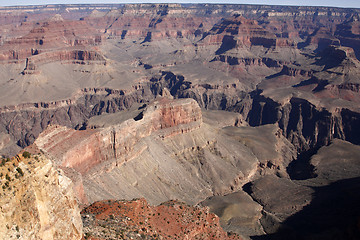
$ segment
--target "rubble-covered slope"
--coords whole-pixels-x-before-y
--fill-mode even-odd
[[[205,207],[193,207],[178,201],[168,201],[156,206],[149,205],[145,199],[134,199],[130,201],[119,200],[115,201],[113,200],[96,202],[85,208],[81,211],[84,224],[85,239],[108,239],[112,238],[123,239],[210,239],[243,239],[239,236],[232,233],[226,233],[220,226],[218,217],[214,214],[209,212],[209,209]]]

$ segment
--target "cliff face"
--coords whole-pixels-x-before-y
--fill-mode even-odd
[[[232,48],[236,48],[256,46],[262,46],[266,48],[274,48],[277,46],[283,46],[282,39],[276,37],[275,35],[261,27],[256,20],[247,19],[241,16],[237,16],[230,18],[228,18],[215,25],[209,32],[205,34],[204,42],[211,44],[221,44],[220,48],[216,52],[220,54],[232,49]],[[290,42],[288,46],[292,46]]]
[[[134,119],[130,119],[118,125],[100,130],[91,130],[77,131],[59,126],[48,127],[39,137],[35,142],[38,147],[49,153],[53,156],[59,159],[59,166],[72,168],[81,173],[85,173],[96,165],[110,161],[115,161],[116,165],[121,164],[128,158],[132,159],[132,154],[136,154],[133,150],[133,146],[139,141],[155,132],[163,138],[191,131],[200,127],[202,123],[202,117],[200,109],[194,100],[186,99],[175,101],[166,98],[162,98],[151,105],[144,111],[139,113]]]
[[[202,122],[202,116],[200,108],[194,100],[186,99],[174,100],[167,98],[160,98],[144,108],[143,106],[133,112],[129,111],[122,116],[117,113],[96,117],[88,122],[88,129],[79,131],[73,130],[65,127],[55,126],[48,127],[35,142],[35,145],[52,157],[53,161],[75,182],[76,189],[80,189],[77,196],[80,203],[85,204],[104,199],[119,198],[131,199],[137,197],[145,197],[151,204],[157,204],[172,199],[180,199],[190,204],[194,204],[212,195],[221,195],[240,190],[242,185],[258,175],[277,174],[287,178],[286,168],[290,161],[296,157],[296,150],[282,135],[275,125],[265,128],[252,130],[231,128],[221,129]],[[211,123],[216,119],[223,125],[225,121],[221,121],[223,113],[219,111],[208,115],[211,119],[205,121]],[[229,125],[236,125],[239,120],[233,118],[233,124],[229,120]],[[110,126],[103,125],[105,120]],[[259,147],[262,144],[270,148]],[[256,137],[261,132],[263,137]],[[258,217],[253,224],[257,225]],[[252,142],[248,139],[258,139]]]
[[[58,166],[65,168],[70,168],[80,173],[85,177],[88,174],[97,174],[107,171],[111,171],[114,167],[119,166],[130,160],[139,156],[144,150],[144,146],[138,149],[139,143],[142,139],[146,138],[155,133],[158,136],[163,139],[176,135],[190,132],[201,127],[202,122],[202,118],[200,109],[194,100],[187,99],[175,101],[165,98],[161,98],[149,106],[144,110],[139,111],[131,118],[117,125],[101,129],[77,131],[64,127],[56,126],[50,127],[41,134],[35,143],[39,148],[51,155],[55,159]]]
[[[1,225],[0,229],[1,239],[75,239],[81,239],[82,235],[82,224],[78,206],[73,192],[72,183],[62,172],[55,169],[52,163],[43,155],[37,155],[27,158],[18,155],[8,161],[3,161],[1,168],[1,180],[2,190],[0,218]]]
[[[102,36],[99,31],[91,27],[82,21],[76,21],[64,20],[60,15],[56,15],[46,21],[34,23],[23,23],[16,27],[15,35],[5,34],[3,42],[0,46],[0,63],[4,64],[15,63],[25,64],[25,69],[21,72],[23,75],[32,74],[40,74],[38,67],[44,63],[66,61],[73,63],[83,63],[95,61],[105,64],[105,60],[101,54],[91,49],[96,46],[102,43]]]
[[[220,5],[145,4],[141,5],[103,5],[95,11],[96,6],[87,5],[81,14],[89,13],[79,21],[73,20],[68,14],[79,10],[78,6],[68,6],[63,9],[58,6],[34,7],[34,11],[44,13],[47,18],[37,22],[29,20],[18,25],[7,25],[1,35],[1,45],[5,76],[1,93],[6,103],[1,110],[3,130],[21,147],[31,144],[38,135],[50,123],[63,125],[74,128],[81,128],[88,118],[100,113],[124,110],[136,102],[151,100],[165,87],[170,89],[170,93],[177,98],[194,98],[203,108],[239,111],[246,119],[254,119],[247,112],[257,112],[258,103],[247,100],[258,94],[248,93],[256,89],[275,92],[266,95],[273,100],[282,104],[292,98],[303,98],[317,106],[319,101],[328,102],[335,98],[352,102],[359,102],[356,82],[345,79],[357,79],[357,73],[352,66],[359,66],[356,60],[357,50],[351,55],[349,50],[338,50],[347,54],[343,64],[337,67],[313,58],[307,53],[315,51],[319,58],[330,58],[329,54],[322,55],[321,51],[328,52],[328,44],[335,44],[348,39],[356,41],[358,37],[357,10],[329,8],[334,14],[330,13],[327,8],[305,7],[289,7],[285,8],[264,6]],[[107,89],[110,94],[94,92],[85,92],[86,89]],[[29,8],[13,8],[23,14],[28,10],[31,17]],[[349,109],[345,101],[334,104]],[[34,96],[47,99],[43,101],[31,101]],[[64,85],[57,85],[66,79],[72,79]],[[9,112],[8,109],[18,109],[20,113]],[[43,109],[49,106],[55,107],[51,110]],[[9,14],[5,8],[0,13]],[[341,78],[345,78],[342,83],[336,82]],[[68,63],[69,67],[63,68],[64,63]],[[256,118],[257,122],[267,122]],[[58,101],[52,101],[54,95]],[[164,44],[167,40],[172,44]],[[40,90],[45,94],[37,94]]]

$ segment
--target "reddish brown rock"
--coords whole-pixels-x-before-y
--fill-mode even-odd
[[[220,48],[217,52],[222,53],[233,48],[239,48],[255,46],[262,46],[266,48],[285,47],[294,46],[294,43],[289,39],[284,39],[278,38],[272,33],[260,26],[256,20],[247,19],[241,16],[234,16],[234,17],[226,19],[215,25],[211,30],[203,41],[204,43],[213,44],[221,44]]]
[[[4,42],[0,48],[0,60],[3,63],[20,62],[24,61],[26,66],[22,74],[30,74],[39,73],[36,68],[40,64],[57,61],[73,61],[73,63],[82,63],[85,61],[102,61],[104,64],[104,58],[92,47],[98,45],[102,42],[103,38],[99,31],[93,28],[83,21],[76,21],[64,20],[59,16],[55,16],[47,21],[35,23],[22,23],[19,27],[19,34],[12,36],[5,36]]]
[[[220,227],[219,218],[214,214],[210,213],[208,208],[191,207],[183,203],[176,201],[172,201],[166,202],[158,206],[149,206],[144,198],[130,201],[116,201],[112,200],[106,201],[96,202],[82,210],[82,215],[84,219],[84,229],[85,235],[91,239],[103,239],[107,236],[122,238],[129,238],[139,236],[146,238],[150,237],[164,239],[243,239],[235,234],[228,234]]]
[[[215,14],[211,16],[204,16],[193,14],[197,11],[191,10],[185,11],[180,4],[145,4],[141,5],[127,5],[121,10],[114,10],[104,14],[98,12],[94,12],[83,20],[87,21],[90,25],[103,30],[112,37],[120,37],[123,39],[133,39],[142,38],[146,41],[157,40],[171,38],[193,38],[194,36],[201,36],[202,33],[212,27],[220,17]]]
[[[140,113],[135,119],[130,119],[118,125],[102,129],[93,129],[78,131],[64,127],[58,126],[49,126],[39,137],[35,143],[39,148],[51,155],[59,167],[72,169],[76,172],[84,175],[91,170],[99,171],[98,164],[100,169],[111,170],[115,165],[119,165],[132,158],[138,153],[132,149],[139,140],[155,132],[163,138],[191,131],[200,127],[202,123],[202,117],[200,108],[194,100],[186,99],[176,101],[165,98],[161,98],[148,107],[145,111]],[[81,202],[86,203],[86,199],[81,192],[82,190],[81,176],[79,177],[70,171],[70,176],[74,181],[79,184],[77,188],[81,190],[78,197]]]
[[[161,98],[148,107],[145,111],[140,113],[138,117],[134,119],[130,119],[116,126],[102,129],[78,131],[59,126],[51,126],[40,135],[35,144],[41,149],[47,152],[60,161],[59,166],[72,168],[83,174],[100,163],[110,160],[115,160],[120,164],[125,160],[124,157],[132,158],[126,155],[132,150],[132,146],[141,138],[148,136],[152,133],[161,130],[160,135],[165,138],[174,135],[188,132],[200,127],[202,120],[201,110],[195,101],[191,99],[184,99],[175,101],[165,98]]]

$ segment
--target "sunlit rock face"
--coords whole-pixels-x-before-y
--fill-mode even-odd
[[[51,161],[42,154],[24,158],[23,155],[18,155],[1,167],[2,182],[0,219],[1,225],[1,239],[69,239],[78,240],[82,238],[82,222],[76,198],[73,189],[73,183],[63,172],[56,169]]]

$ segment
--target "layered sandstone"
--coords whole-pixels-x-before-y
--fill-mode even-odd
[[[201,36],[205,29],[209,29],[221,17],[216,14],[208,17],[202,14],[196,15],[197,10],[185,9],[179,4],[142,4],[138,5],[126,5],[121,9],[111,11],[105,14],[97,13],[95,12],[83,19],[91,25],[104,30],[111,37],[119,37],[122,39],[141,39],[145,42],[149,42],[153,40],[157,40],[173,38],[177,39],[186,38],[192,39]]]
[[[257,158],[245,147],[232,138],[227,140],[225,133],[221,133],[209,126],[202,123],[201,110],[195,101],[190,99],[176,100],[165,98],[160,98],[141,111],[137,110],[131,119],[119,119],[119,123],[108,127],[92,129],[77,131],[58,126],[53,126],[44,131],[35,142],[37,146],[52,157],[59,167],[72,169],[81,174],[85,194],[89,202],[110,198],[124,198],[129,199],[142,196],[146,197],[148,201],[155,204],[171,199],[181,199],[190,203],[196,203],[213,194],[219,194],[228,193],[240,187],[242,183],[254,175],[257,168]],[[175,188],[168,188],[169,185],[178,186]],[[167,171],[173,172],[170,176]],[[84,199],[82,195],[78,199]],[[235,152],[236,157],[232,156]]]
[[[51,62],[58,62],[85,63],[92,61],[105,64],[105,60],[103,56],[91,47],[101,44],[102,40],[102,34],[97,30],[92,28],[83,21],[76,21],[64,20],[60,15],[56,15],[45,21],[34,23],[22,23],[17,29],[18,34],[10,35],[4,34],[4,40],[0,47],[0,63],[5,64],[18,63],[26,65],[21,74],[40,74],[39,65]]]
[[[257,21],[247,19],[241,16],[236,16],[224,20],[219,24],[214,25],[214,26],[208,34],[207,38],[209,43],[222,44],[222,45],[218,51],[220,53],[225,52],[233,48],[246,47],[250,47],[254,45],[260,45],[268,48],[276,46],[276,41],[275,36],[258,25]]]
[[[30,157],[25,155],[19,155],[7,161],[4,160],[1,167],[1,182],[2,188],[1,193],[0,230],[1,239],[77,239],[81,239],[82,235],[82,224],[78,206],[73,191],[71,180],[64,175],[62,171],[57,170],[49,159],[41,154]]]
[[[200,109],[194,100],[187,99],[175,101],[166,98],[162,98],[155,102],[133,119],[129,119],[117,125],[99,130],[91,130],[77,131],[59,126],[54,126],[50,127],[41,134],[35,143],[39,148],[44,150],[60,161],[56,164],[60,166],[72,168],[81,173],[85,173],[95,166],[101,163],[109,165],[109,162],[116,161],[111,164],[119,165],[132,158],[133,151],[133,147],[140,139],[148,136],[155,132],[163,138],[191,131],[200,127],[202,123],[202,117]]]

